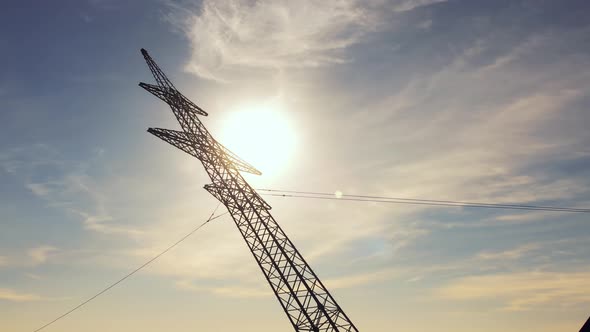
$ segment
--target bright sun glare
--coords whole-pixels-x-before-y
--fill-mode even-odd
[[[294,153],[295,147],[295,133],[284,111],[276,104],[265,105],[242,107],[238,108],[228,116],[224,123],[220,142],[245,161],[249,163],[262,172],[265,177],[284,171]]]

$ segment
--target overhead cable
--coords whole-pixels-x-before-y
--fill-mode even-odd
[[[368,202],[399,204],[423,205],[432,206],[459,207],[474,208],[486,208],[503,209],[526,210],[560,212],[586,213],[590,213],[590,209],[569,207],[549,206],[514,204],[490,203],[464,201],[442,200],[409,198],[378,196],[328,193],[324,192],[297,191],[287,190],[264,189],[257,189],[261,195],[280,197],[290,197],[314,199]]]
[[[158,254],[137,268],[127,274],[123,277],[108,286],[86,300],[82,302],[68,311],[49,322],[37,329],[32,332],[37,332],[42,330],[87,304],[99,296],[105,293],[114,287],[133,275],[141,270],[153,262],[185,240],[196,232],[209,222],[221,217],[229,212],[225,212],[219,215],[215,216],[214,215],[218,208],[220,204],[219,203],[207,220],[194,229],[174,243]]]

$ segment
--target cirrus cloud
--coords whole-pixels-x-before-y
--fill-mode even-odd
[[[378,29],[392,14],[432,4],[443,0],[399,1],[370,1],[342,0],[320,1],[310,0],[294,2],[288,1],[247,1],[231,0],[215,1],[205,0],[199,8],[179,5],[171,5],[172,10],[167,19],[187,35],[193,52],[186,67],[188,71],[205,78],[219,80],[231,80],[252,70],[312,67],[341,63],[349,61],[343,51],[347,48],[360,42],[365,35]]]
[[[505,273],[492,275],[470,276],[456,280],[439,290],[439,295],[443,297],[458,300],[494,299],[502,301],[502,309],[512,311],[527,310],[544,305],[568,306],[590,302],[590,287],[587,281],[590,276],[588,271],[564,273],[560,272],[532,272]]]
[[[42,299],[39,295],[28,293],[22,293],[11,289],[5,288],[0,288],[0,300],[3,300],[13,302],[25,302],[38,301]]]

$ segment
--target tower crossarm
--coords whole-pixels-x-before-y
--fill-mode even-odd
[[[212,182],[204,187],[226,207],[257,263],[296,332],[358,332],[358,330],[339,305],[274,218],[270,213],[271,208],[245,180],[239,171],[260,173],[250,165],[244,162],[215,140],[186,102],[172,99],[166,95],[167,88],[176,90],[146,52],[141,50],[158,83],[157,89],[147,85],[143,87],[169,104],[183,131],[154,128],[149,128],[149,132],[200,160]]]
[[[143,88],[163,101],[170,105],[173,105],[177,107],[183,107],[184,109],[199,115],[207,116],[209,114],[195,104],[173,87],[172,88],[164,86],[164,87],[156,85],[149,84],[141,82],[139,86]]]
[[[235,166],[239,171],[241,171],[256,175],[261,175],[262,173],[257,169],[248,163],[242,160],[242,159],[219,143],[217,143],[225,155]]]
[[[203,150],[211,147],[204,146],[201,141],[196,135],[187,133],[180,131],[158,128],[149,128],[148,132],[156,136],[182,150],[201,161],[203,154]],[[212,148],[217,150],[216,153],[221,155],[224,162],[228,164],[228,166],[236,168],[237,170],[257,175],[261,175],[261,172],[248,163],[244,161],[224,146],[217,142],[213,142]]]
[[[202,159],[203,155],[202,149],[196,148],[195,143],[189,140],[184,132],[172,130],[157,128],[149,128],[148,132],[172,145],[196,158],[200,160]]]

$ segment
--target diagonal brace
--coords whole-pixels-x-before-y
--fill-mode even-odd
[[[207,140],[197,136],[198,135],[190,134],[185,132],[159,128],[149,128],[148,132],[154,135],[196,158],[202,161],[204,153],[206,153],[211,150],[211,146],[206,146],[202,142]],[[257,175],[261,175],[261,172],[248,163],[239,158],[239,157],[219,143],[215,141],[213,143],[213,149],[219,151],[226,161],[227,161],[237,170]]]
[[[182,105],[183,110],[187,110],[193,113],[204,116],[208,116],[208,113],[188,99],[184,95],[174,88],[168,87],[163,87],[142,82],[138,85],[171,106],[181,107]]]

